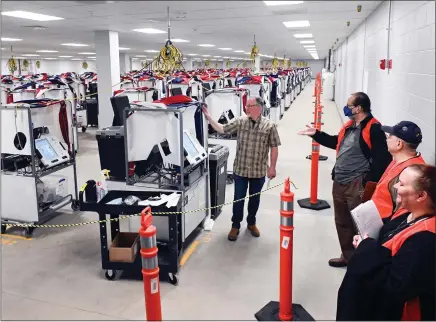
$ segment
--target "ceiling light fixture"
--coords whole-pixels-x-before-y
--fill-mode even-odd
[[[71,58],[75,56],[70,56],[66,55],[68,56],[63,55],[62,56],[58,56],[58,57],[63,58]]]
[[[243,53],[246,51],[242,50],[236,50],[233,52],[238,53]]]
[[[218,49],[227,51],[228,50],[232,50],[232,48],[218,48]]]
[[[12,41],[10,42],[15,41],[22,41],[22,39],[15,38],[1,37],[1,41]]]
[[[300,4],[304,3],[304,1],[262,1],[264,2],[266,6],[274,6],[289,5],[293,5]]]
[[[24,54],[21,56],[30,57],[38,57],[41,55],[35,54]]]
[[[226,56],[222,58],[226,59],[230,59],[232,57]]]
[[[316,42],[313,40],[304,40],[299,42],[302,44],[313,44]]]
[[[221,58],[223,56],[212,56],[215,58]]]
[[[56,53],[59,51],[53,50],[38,50],[35,52],[44,53]]]
[[[175,38],[177,39],[171,39],[171,42],[178,43],[185,43],[190,42],[189,40],[181,39]]]
[[[189,53],[191,54],[186,54],[189,56],[197,56],[199,54]]]
[[[210,57],[210,55],[202,55],[202,57]]]
[[[84,55],[94,55],[97,53],[91,52],[81,52],[77,54]]]
[[[167,32],[165,31],[164,31],[152,28],[145,28],[141,29],[133,29],[132,31],[144,33],[149,34],[162,34]]]
[[[119,47],[119,50],[129,50],[132,48],[123,47]]]
[[[196,46],[203,47],[215,47],[215,45],[211,44],[200,44]]]
[[[317,46],[315,45],[305,45],[302,47],[307,48],[314,48]]]
[[[288,28],[295,28],[306,27],[310,27],[310,25],[309,21],[305,20],[301,20],[303,21],[291,21],[283,22],[284,25]]]
[[[46,60],[56,60],[59,58],[47,57],[42,59]]]
[[[154,53],[158,53],[160,51],[154,50],[144,50],[144,52]]]
[[[145,55],[135,55],[135,57],[148,57]]]
[[[1,12],[1,15],[18,18],[33,20],[40,21],[46,21],[63,20],[64,18],[35,13],[24,11],[8,11],[6,12]]]
[[[85,47],[90,46],[86,44],[74,43],[65,43],[60,45],[64,46],[79,47]]]
[[[313,38],[313,35],[310,33],[306,33],[308,34],[294,34],[294,37],[297,38]]]
[[[77,61],[81,61],[84,59],[78,58],[74,58],[70,60]]]
[[[92,56],[86,58],[92,59],[96,59],[96,57]]]

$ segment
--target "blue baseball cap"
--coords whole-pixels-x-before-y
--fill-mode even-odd
[[[414,144],[418,144],[422,142],[422,134],[421,130],[418,125],[410,121],[401,121],[395,125],[391,127],[392,126],[382,126],[381,129],[385,132],[395,136],[399,138],[408,143]]]

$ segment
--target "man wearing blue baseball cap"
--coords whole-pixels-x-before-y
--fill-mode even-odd
[[[375,204],[384,222],[394,219],[408,211],[403,208],[401,204],[397,204],[397,190],[393,187],[399,181],[399,176],[404,169],[413,164],[426,164],[417,149],[422,140],[422,132],[418,125],[409,121],[402,121],[393,126],[381,126],[382,131],[387,132],[387,143],[388,149],[394,159],[392,161],[378,182],[371,199]]]

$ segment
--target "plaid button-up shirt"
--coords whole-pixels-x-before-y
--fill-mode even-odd
[[[268,165],[268,156],[270,148],[277,147],[281,144],[276,125],[271,121],[261,116],[256,121],[252,121],[248,116],[243,116],[230,123],[223,126],[224,134],[230,134],[237,133],[237,148],[233,171],[237,175],[249,178],[260,178],[266,176]]]

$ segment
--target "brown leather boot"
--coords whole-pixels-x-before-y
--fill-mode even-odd
[[[236,241],[238,237],[239,233],[239,229],[235,228],[232,228],[229,234],[228,235],[228,240],[232,241]]]
[[[348,263],[347,259],[342,255],[341,254],[340,258],[334,258],[329,260],[328,264],[332,267],[347,267]]]
[[[257,229],[256,225],[248,225],[247,229],[250,231],[252,236],[255,237],[260,237],[260,232],[258,228]]]

